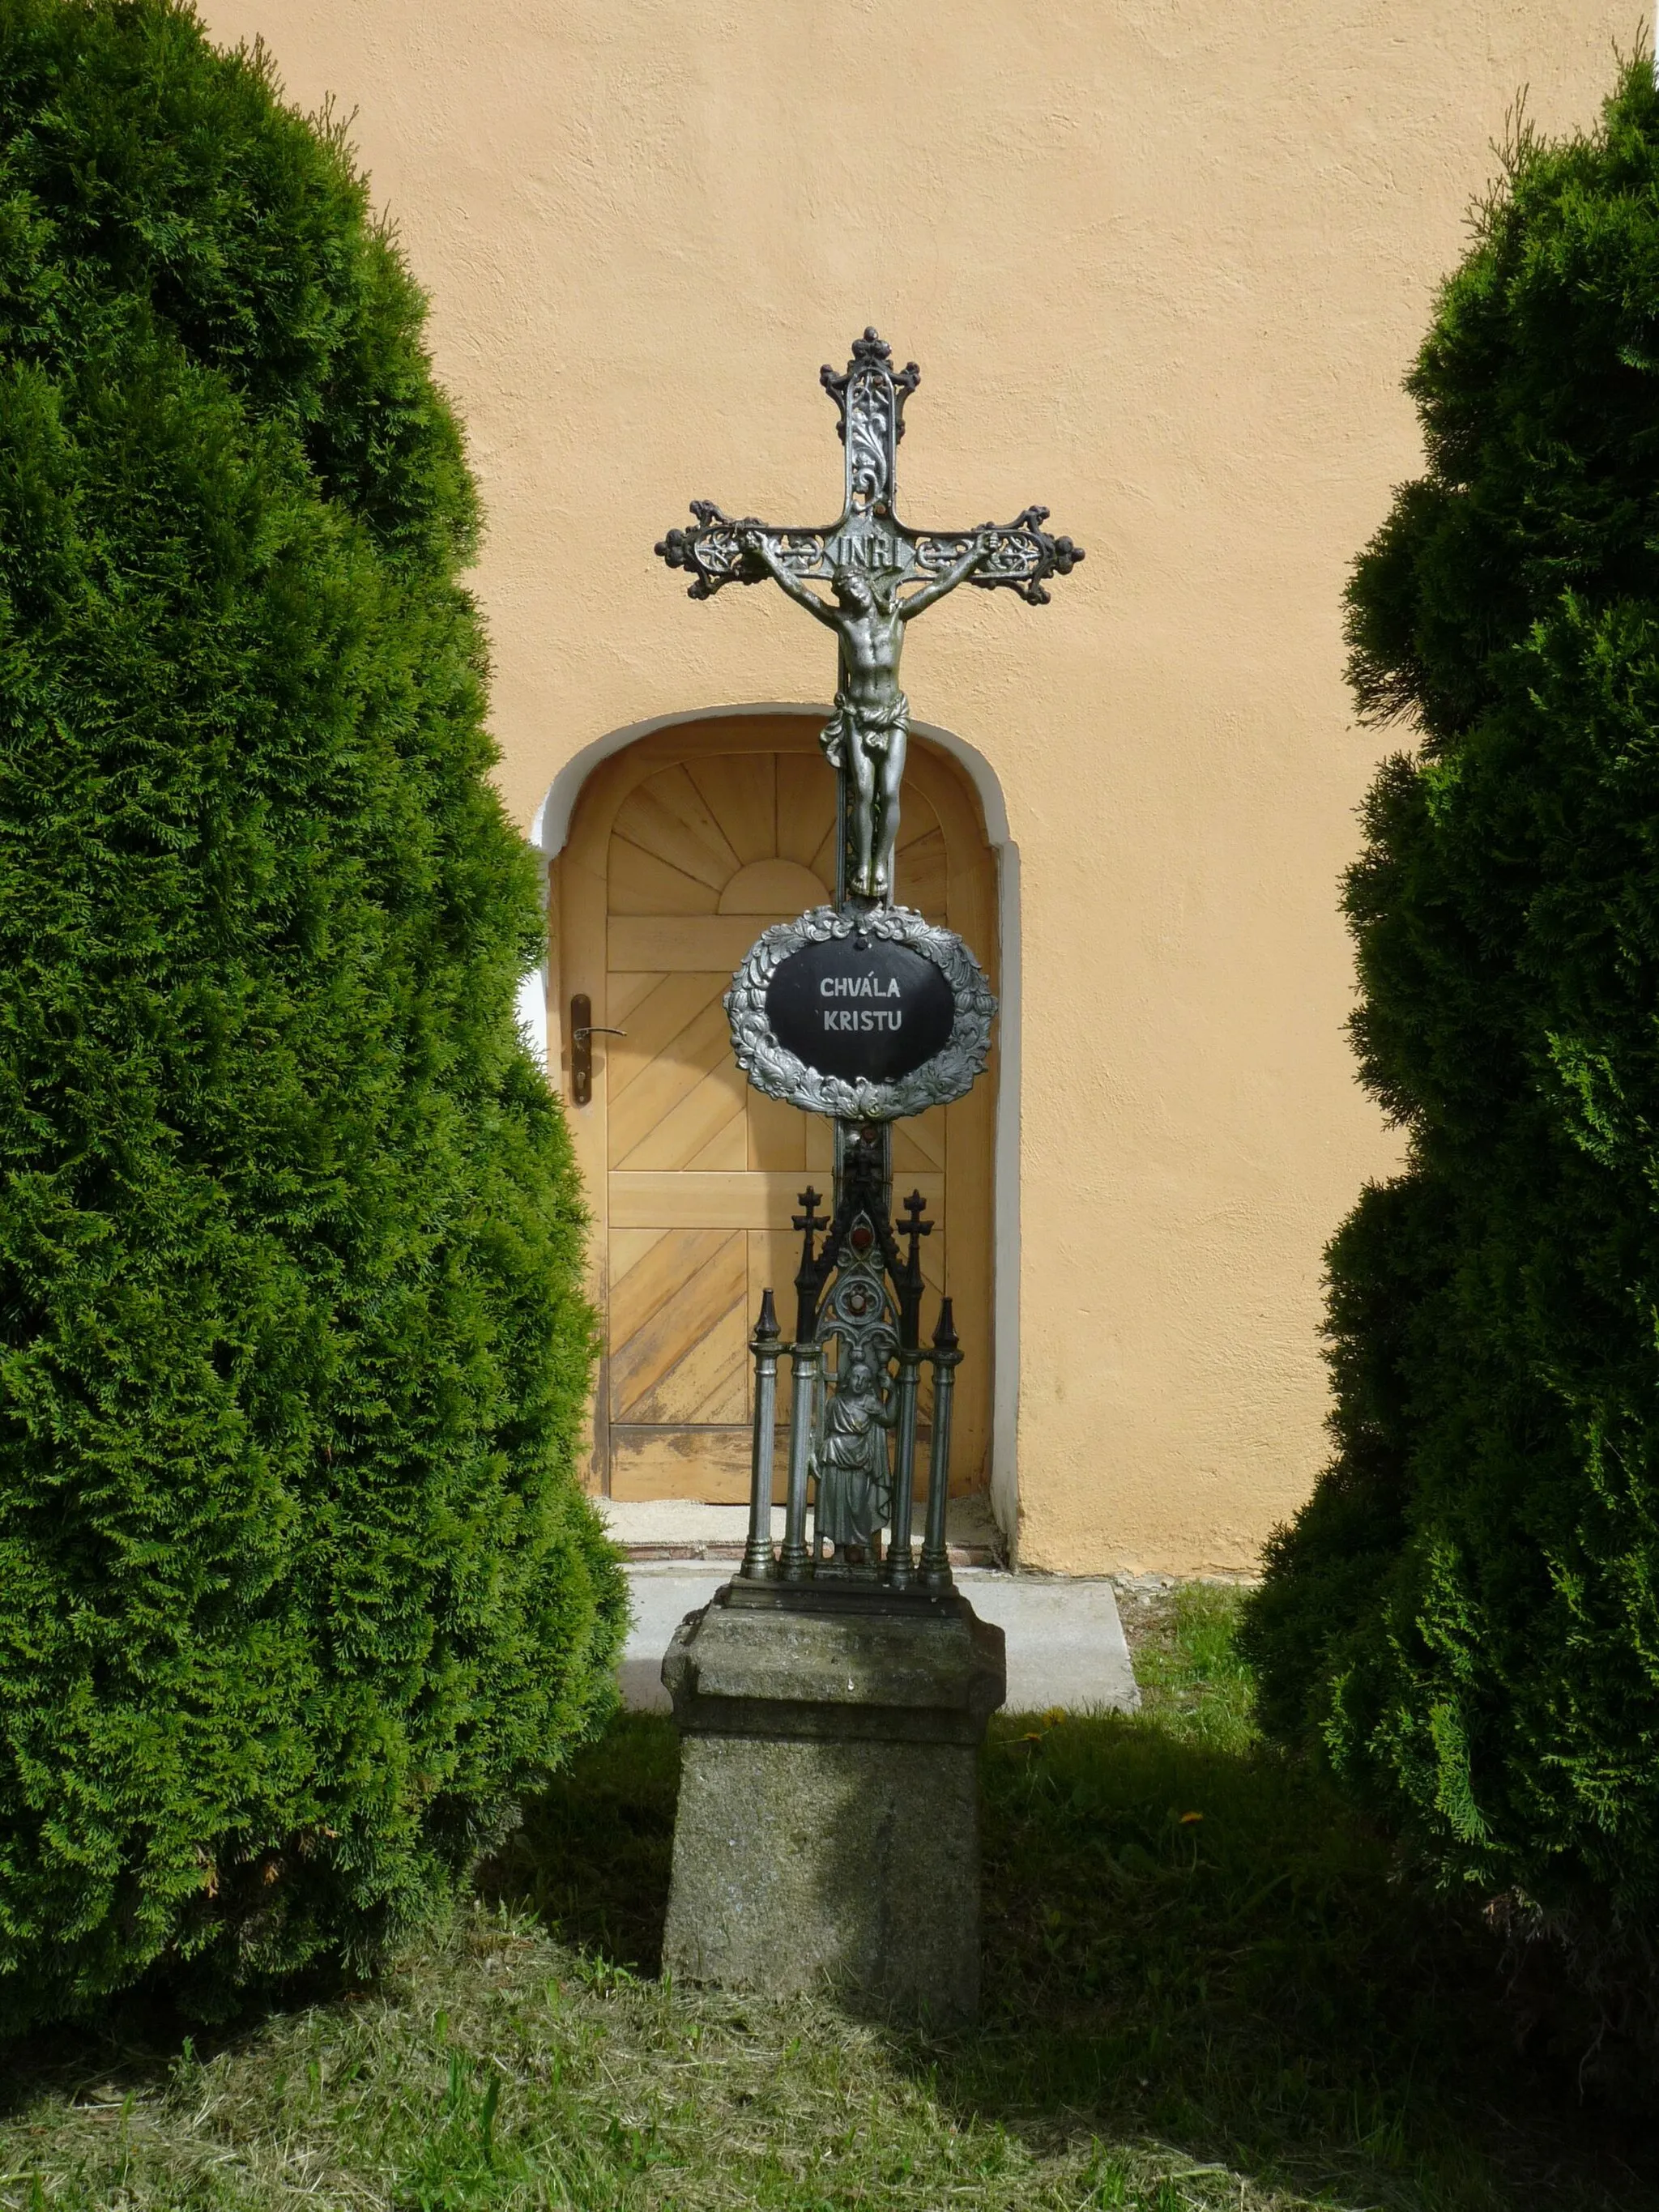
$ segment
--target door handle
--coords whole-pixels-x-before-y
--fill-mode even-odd
[[[592,1007],[589,994],[574,994],[570,1001],[571,1092],[574,1103],[585,1106],[592,1101],[592,1054],[591,1039],[595,1034],[626,1036],[625,1030],[592,1025],[591,1019]]]

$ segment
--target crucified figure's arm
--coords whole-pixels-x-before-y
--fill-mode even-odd
[[[828,627],[838,628],[836,615],[809,586],[779,559],[767,537],[760,530],[745,532],[741,542],[744,551],[758,559],[772,577],[788,595]]]
[[[907,621],[958,586],[994,549],[995,538],[994,532],[981,532],[971,547],[949,569],[901,603],[897,611],[901,620]]]

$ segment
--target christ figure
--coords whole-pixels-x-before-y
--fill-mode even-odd
[[[763,531],[745,532],[742,544],[793,599],[839,636],[839,672],[834,712],[819,738],[828,759],[848,779],[852,797],[853,893],[871,900],[890,899],[908,724],[908,705],[898,681],[905,623],[963,582],[995,548],[995,533],[982,532],[954,564],[906,598],[899,597],[899,578],[889,572],[836,565],[831,575],[834,605],[823,599],[781,561]]]

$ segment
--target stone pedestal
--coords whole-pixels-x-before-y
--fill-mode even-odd
[[[956,1593],[895,1595],[855,1586],[800,1587],[733,1581],[678,1629],[662,1666],[684,1750],[664,1960],[669,1970],[687,1978],[781,1993],[824,1987],[860,2008],[951,2022],[971,2019],[978,2005],[980,1897],[976,1756],[989,1717],[1005,1695],[1004,1638]]]

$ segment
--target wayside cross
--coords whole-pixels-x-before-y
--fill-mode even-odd
[[[1031,605],[1048,603],[1047,578],[1068,573],[1085,554],[1071,539],[1045,533],[1048,508],[1030,506],[1011,523],[953,532],[914,531],[899,523],[896,511],[896,452],[903,433],[903,405],[921,379],[915,362],[894,371],[890,348],[871,327],[854,343],[846,372],[821,369],[821,382],[836,403],[845,458],[845,498],[840,520],[825,527],[778,526],[728,516],[710,501],[693,501],[694,529],[672,529],[654,550],[670,567],[692,571],[690,597],[705,600],[726,584],[773,580],[838,636],[839,655],[836,708],[820,738],[842,787],[842,878],[836,896],[890,903],[909,711],[898,679],[905,623],[962,583],[1012,589]],[[815,582],[830,585],[831,599],[811,588]]]

